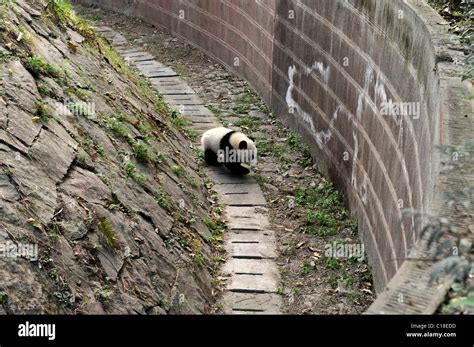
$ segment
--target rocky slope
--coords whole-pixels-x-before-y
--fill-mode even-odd
[[[0,1],[0,314],[47,313],[132,313],[149,314],[209,312],[212,301],[212,275],[216,254],[214,245],[221,237],[219,224],[211,219],[218,218],[205,186],[206,180],[199,170],[190,138],[194,135],[176,113],[169,110],[142,79],[123,62],[106,41],[72,13],[63,1],[34,0]],[[14,249],[27,246],[33,251],[16,258]]]

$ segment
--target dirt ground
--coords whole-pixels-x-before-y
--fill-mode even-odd
[[[284,298],[286,314],[362,314],[374,300],[372,277],[366,259],[326,257],[325,250],[329,245],[342,247],[360,243],[356,225],[344,205],[342,195],[320,173],[310,157],[308,148],[302,143],[300,138],[281,123],[249,88],[247,83],[228,72],[219,64],[184,42],[157,28],[141,21],[90,7],[76,7],[77,12],[97,26],[108,25],[124,34],[132,44],[155,55],[160,62],[173,68],[191,85],[224,125],[243,129],[257,140],[260,161],[255,168],[256,177],[264,190],[274,228],[277,234],[279,252],[278,263],[282,280],[279,292]]]

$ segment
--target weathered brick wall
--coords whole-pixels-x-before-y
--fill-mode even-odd
[[[269,104],[271,95],[272,60],[274,11],[276,0],[188,0],[184,1],[172,0],[84,0],[83,2],[100,5],[107,8],[117,10],[126,14],[138,16],[158,26],[166,28],[173,34],[182,37],[233,70],[248,81],[254,89],[258,90],[264,100]]]
[[[353,211],[357,211],[360,229],[370,255],[378,290],[396,273],[415,240],[411,221],[401,222],[401,210],[405,208],[430,209],[433,187],[432,172],[436,162],[432,148],[436,137],[439,120],[439,92],[434,71],[435,61],[428,34],[414,12],[404,2],[390,0],[356,1],[309,0],[300,2],[295,0],[278,2],[274,45],[273,94],[272,105],[277,114],[284,115],[312,144],[313,152],[325,170],[345,189]],[[399,103],[414,102],[419,108],[421,114],[401,116],[384,114],[383,105],[391,100]]]
[[[157,0],[83,0],[139,17],[170,30],[174,34],[182,37],[226,65],[247,80],[273,109],[301,134],[312,147],[314,156],[322,167],[345,191],[352,209],[356,213],[374,273],[377,290],[381,290],[397,271],[415,241],[413,221],[400,222],[402,208],[412,208],[427,211],[432,207],[439,162],[433,145],[439,142],[442,111],[440,89],[431,34],[418,14],[416,1],[386,0]],[[409,115],[386,114],[382,107],[389,102],[408,103],[414,107]]]

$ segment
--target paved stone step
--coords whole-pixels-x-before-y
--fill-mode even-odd
[[[226,263],[223,268],[223,272],[227,275],[238,274],[269,274],[275,276],[277,279],[279,276],[278,268],[275,263],[272,259],[248,259],[230,258]]]
[[[123,54],[124,60],[130,62],[150,61],[154,59],[154,58],[151,54],[144,52],[136,52],[138,53],[133,53]]]
[[[251,182],[253,183],[241,184],[221,184],[214,186],[214,190],[220,194],[224,195],[241,194],[261,194],[263,197],[263,194],[258,183],[254,182],[256,183]]]
[[[144,56],[149,56],[153,57],[152,55],[146,52],[138,50],[131,50],[133,51],[123,52],[122,55],[126,58],[132,58]]]
[[[249,191],[251,192],[235,193],[222,194],[222,203],[226,205],[235,206],[266,206],[266,201],[261,191]],[[219,184],[212,188],[217,192],[222,191]]]
[[[145,77],[150,78],[176,77],[179,75],[172,69],[162,64],[155,61],[154,59],[150,61],[137,61],[135,65],[136,65],[138,69]]]
[[[191,116],[186,115],[184,118],[193,123],[200,124],[211,124],[215,125],[216,123],[215,119],[213,117],[197,116]]]
[[[168,67],[155,60],[152,60],[150,61],[140,61],[135,63],[135,65],[140,66],[159,67],[157,68],[164,67]]]
[[[272,294],[264,293],[266,294],[230,293],[225,297],[223,304],[224,314],[277,314],[281,313],[281,308],[283,303],[280,295],[276,294]]]
[[[182,106],[191,105],[201,105],[202,107],[202,101],[197,95],[193,94],[189,95],[164,95],[164,99],[167,103],[173,107],[177,108]]]
[[[236,258],[255,259],[273,259],[277,257],[275,249],[275,245],[272,241],[260,242],[257,241],[257,243],[227,243],[225,247],[227,252],[228,252],[229,256]]]
[[[106,28],[103,28],[103,31],[99,31],[99,33],[112,43],[112,44],[117,46],[127,44],[128,42],[126,38],[122,35],[116,32],[110,30],[106,30]]]
[[[206,173],[213,182],[217,184],[246,184],[253,183],[256,181],[250,176],[243,176],[231,175],[228,171],[221,167],[209,167],[205,169]]]
[[[140,61],[135,64],[140,70],[147,71],[160,70],[165,68],[172,69],[168,67],[157,62],[153,60],[154,61]]]
[[[154,85],[160,94],[165,95],[176,95],[191,94],[195,94],[194,90],[180,79],[179,77],[168,77],[164,78],[150,78],[150,82]]]
[[[97,26],[99,27],[94,27],[95,30],[99,33],[101,33],[113,31],[113,29],[109,27],[105,26]]]
[[[173,69],[165,67],[158,68],[156,67],[145,65],[137,65],[138,69],[141,73],[144,76],[148,78],[157,78],[174,77],[178,76],[176,72]]]
[[[180,112],[183,116],[202,117],[206,117],[213,118],[211,119],[216,120],[214,116],[207,108],[202,105],[182,105],[179,110]]]
[[[226,235],[226,240],[231,243],[238,242],[273,242],[275,238],[274,232],[270,230],[261,230],[239,229],[235,229],[229,231]]]
[[[242,229],[234,228],[236,229],[229,228],[229,232],[227,233],[228,239],[232,238],[233,240],[248,241],[256,241],[260,240],[265,241],[269,240],[271,241],[275,239],[275,233],[273,230],[265,229],[252,229],[240,228]],[[257,219],[261,219],[258,216]],[[249,219],[252,220],[253,218]]]
[[[264,216],[261,215],[260,217],[252,218],[239,217],[235,217],[227,218],[228,222],[227,223],[229,229],[232,230],[267,230],[269,226],[268,219]]]
[[[228,283],[227,290],[231,292],[246,293],[278,293],[278,280],[275,276],[269,275],[239,275],[235,274],[229,278]]]
[[[129,45],[121,45],[123,46],[116,47],[117,52],[122,55],[124,54],[138,52],[141,51],[136,48],[136,47]]]
[[[219,123],[215,122],[211,123],[199,123],[193,124],[193,129],[199,132],[201,136],[205,131],[206,131],[214,128],[220,125]]]
[[[110,40],[113,44],[117,46],[124,45],[128,44],[128,40],[123,36],[119,34],[110,39]]]
[[[266,209],[261,208],[253,206],[254,207],[238,206],[226,206],[225,213],[229,230],[268,230],[270,226],[269,220],[266,214]]]
[[[250,218],[260,216],[267,216],[268,214],[268,210],[266,207],[254,206],[249,207],[241,206],[228,206],[226,209],[226,213],[229,219],[230,218]]]

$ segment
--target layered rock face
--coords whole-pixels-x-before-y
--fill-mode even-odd
[[[189,138],[184,136],[166,107],[142,78],[128,68],[106,41],[73,15],[68,6],[61,1],[20,1],[0,3],[0,314],[50,313],[133,313],[148,314],[175,313],[207,313],[212,302],[211,276],[212,268],[211,232],[205,224],[211,207]]]

